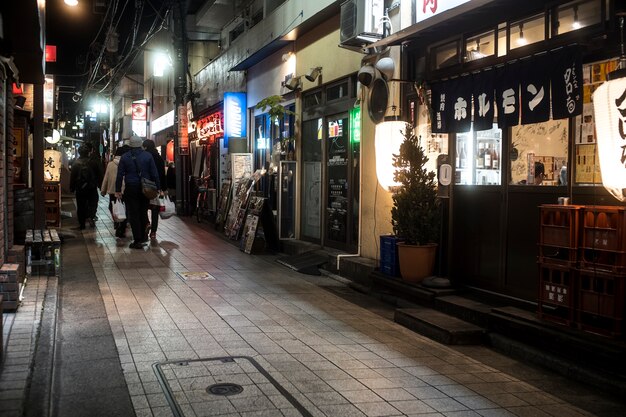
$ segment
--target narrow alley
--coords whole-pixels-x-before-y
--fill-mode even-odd
[[[17,312],[4,314],[5,360],[0,377],[0,416],[279,416],[386,416],[409,415],[432,416],[623,416],[624,404],[554,375],[525,365],[482,347],[446,347],[393,323],[390,306],[345,288],[345,284],[330,277],[299,274],[276,263],[276,255],[248,255],[213,231],[188,219],[176,217],[160,222],[157,241],[141,251],[128,248],[128,240],[116,240],[105,203],[100,203],[98,223],[62,245],[62,271],[58,278],[32,275],[27,284],[24,302]]]

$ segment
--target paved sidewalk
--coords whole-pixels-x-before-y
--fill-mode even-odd
[[[626,413],[625,405],[563,379],[495,353],[484,347],[448,348],[401,327],[379,313],[385,306],[364,296],[351,297],[343,284],[328,277],[303,275],[277,264],[272,255],[247,255],[219,235],[194,223],[191,219],[173,218],[159,222],[158,240],[143,250],[129,249],[130,239],[117,241],[103,200],[96,228],[82,232],[108,322],[115,347],[134,412],[138,416],[403,416],[620,416]],[[101,302],[90,295],[66,293],[78,305]],[[206,273],[207,279],[184,279],[178,274],[186,272]],[[88,328],[77,327],[73,335],[75,344]],[[110,398],[107,388],[101,390],[103,402]],[[75,268],[64,259],[64,272]],[[79,390],[71,394],[84,401]]]

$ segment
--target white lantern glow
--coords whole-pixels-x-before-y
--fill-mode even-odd
[[[404,140],[404,132],[407,126],[407,122],[397,121],[388,121],[377,124],[376,128],[375,139],[376,167],[376,171],[379,184],[388,190],[394,187],[401,185],[393,180],[395,169],[392,164],[394,154],[398,154],[400,146]]]
[[[625,152],[623,148],[626,144],[626,117],[620,115],[620,109],[623,113],[626,109],[626,78],[623,77],[606,82],[596,89],[593,95],[594,116],[597,136],[598,150],[603,186],[619,201],[626,201],[626,196],[623,192],[626,188],[626,165],[623,157]]]

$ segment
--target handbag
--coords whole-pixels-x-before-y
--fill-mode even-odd
[[[159,214],[160,218],[163,219],[167,219],[171,217],[175,214],[175,203],[168,197],[170,196],[166,196],[162,199],[164,202],[164,210],[162,210]]]
[[[118,199],[113,203],[112,208],[112,212],[113,220],[117,222],[120,222],[126,220],[126,211],[125,204]]]
[[[150,200],[156,198],[159,194],[155,181],[150,180],[142,176],[142,173],[137,163],[136,158],[133,154],[132,158],[135,164],[137,172],[141,182],[142,190],[144,196]]]

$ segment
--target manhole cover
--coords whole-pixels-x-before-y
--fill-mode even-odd
[[[207,272],[203,271],[185,271],[183,272],[177,272],[177,274],[181,279],[185,281],[206,280],[213,280],[216,278]]]
[[[243,387],[237,384],[227,383],[223,383],[219,384],[215,384],[210,386],[206,389],[207,392],[215,395],[224,396],[235,395],[243,392]]]

